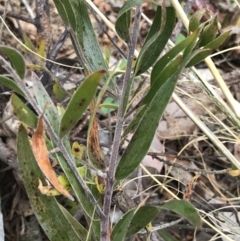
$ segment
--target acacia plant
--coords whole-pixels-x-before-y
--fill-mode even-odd
[[[216,17],[201,23],[204,12],[197,13],[192,16],[186,38],[174,46],[161,57],[159,57],[169,40],[176,21],[176,14],[173,6],[157,5],[156,13],[151,27],[139,53],[135,51],[139,32],[139,25],[141,17],[142,0],[127,0],[120,10],[115,24],[116,34],[126,43],[127,49],[126,67],[122,68],[117,65],[110,69],[102,54],[90,20],[87,2],[83,0],[54,0],[57,9],[69,33],[75,50],[84,72],[85,78],[81,85],[74,91],[66,108],[55,104],[37,75],[32,75],[33,93],[27,88],[24,81],[26,66],[23,56],[17,51],[9,47],[1,46],[0,49],[8,58],[0,57],[1,64],[12,77],[0,76],[0,82],[15,91],[11,97],[14,113],[19,118],[20,123],[17,140],[18,158],[23,181],[32,207],[37,218],[45,233],[51,241],[82,240],[120,241],[146,228],[149,236],[155,227],[147,226],[159,213],[163,209],[174,211],[197,227],[201,225],[201,219],[197,211],[190,202],[183,200],[173,200],[161,206],[133,206],[127,207],[131,202],[119,188],[120,184],[137,168],[148,151],[159,121],[171,97],[178,79],[183,70],[192,66],[201,61],[222,44],[227,37],[228,33],[217,36],[218,30]],[[108,107],[117,109],[117,120],[112,144],[108,154],[103,154],[98,140],[97,123],[97,112],[104,98],[102,97],[114,92],[117,105]],[[87,144],[83,147],[75,143],[71,146],[68,135],[88,109],[91,116],[88,127]],[[131,100],[142,90],[133,91],[133,86],[136,79],[141,79],[149,82],[146,93],[142,96],[140,101],[134,107]],[[113,226],[110,222],[110,210],[112,204],[116,204],[124,213],[123,217]],[[73,214],[61,204],[65,203],[81,210],[86,220],[85,226],[73,218]],[[64,174],[57,176],[49,160],[56,160]],[[123,152],[119,151],[122,143],[129,133],[133,133],[131,140]],[[118,93],[115,87],[116,76],[122,79],[122,86]],[[146,72],[150,73],[149,80],[141,76]],[[35,112],[26,105],[23,98],[29,103]],[[133,112],[135,114],[131,121],[127,121]],[[79,155],[81,148],[85,150],[85,154]],[[56,195],[63,195],[62,199],[56,199]]]

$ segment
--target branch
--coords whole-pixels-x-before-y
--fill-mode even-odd
[[[127,89],[128,83],[131,79],[132,65],[134,54],[135,49],[137,42],[138,35],[141,16],[141,6],[136,7],[136,14],[132,34],[131,39],[128,44],[129,50],[127,60],[127,68],[124,77],[123,83],[122,92],[120,96],[119,105],[117,116],[117,120],[113,144],[112,155],[111,153],[109,164],[110,162],[108,173],[107,171],[106,186],[106,190],[104,198],[103,211],[106,217],[106,218],[102,219],[101,226],[101,241],[110,241],[109,228],[109,220],[111,203],[113,191],[114,183],[114,179],[116,168],[118,162],[118,158],[119,148],[121,140],[121,134],[123,127],[123,117],[124,113],[123,109],[124,105],[124,97]]]
[[[28,23],[30,23],[34,25],[36,25],[36,21],[35,20],[20,14],[12,12],[6,12],[5,15],[6,17],[10,17],[20,20],[24,21]],[[0,9],[0,15],[3,15],[4,13],[4,9]]]

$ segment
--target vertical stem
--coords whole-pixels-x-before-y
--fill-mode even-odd
[[[141,16],[141,6],[137,6],[136,9],[135,21],[134,22],[132,34],[129,41],[128,46],[129,50],[127,60],[127,66],[123,81],[122,92],[120,96],[119,105],[117,116],[117,120],[112,150],[109,163],[109,169],[107,173],[106,184],[106,190],[104,198],[103,211],[106,217],[106,218],[102,219],[101,226],[101,241],[110,241],[109,224],[110,209],[113,190],[114,183],[114,179],[118,158],[119,148],[121,140],[121,134],[123,126],[123,119],[124,111],[123,113],[124,102],[124,98],[129,81],[130,81],[132,69],[132,65],[134,54],[135,49],[137,42],[139,32],[139,28]]]

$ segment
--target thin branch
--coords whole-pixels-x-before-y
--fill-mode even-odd
[[[104,198],[103,211],[106,217],[105,219],[102,219],[101,226],[101,241],[109,241],[109,237],[108,233],[109,227],[109,221],[111,201],[113,192],[114,179],[116,168],[118,162],[119,148],[121,140],[121,134],[123,126],[123,122],[124,118],[123,117],[124,113],[123,109],[124,105],[124,97],[127,89],[128,83],[131,79],[132,65],[134,54],[135,49],[139,32],[139,28],[141,16],[141,6],[137,6],[136,11],[135,19],[133,27],[132,35],[129,44],[129,50],[127,60],[127,66],[123,82],[122,92],[120,96],[119,105],[117,116],[117,120],[114,138],[113,145],[112,153],[111,154],[109,164],[110,162],[108,173],[107,171],[106,186],[106,190]]]
[[[227,173],[232,169],[227,169],[212,171],[201,169],[191,168],[188,166],[181,164],[177,162],[174,162],[160,158],[156,155],[158,153],[152,152],[148,152],[148,155],[152,156],[152,158],[154,158],[161,162],[163,162],[168,165],[170,166],[174,166],[175,167],[180,168],[188,172],[194,172],[203,174],[208,175],[223,174]],[[178,159],[178,157],[174,157],[177,159]]]
[[[34,25],[36,25],[36,21],[35,20],[20,14],[12,12],[6,12],[6,17],[11,17],[16,19],[21,20],[25,22],[30,23]],[[3,15],[4,13],[4,9],[0,9],[0,15]]]

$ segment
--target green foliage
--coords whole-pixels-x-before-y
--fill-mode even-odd
[[[28,126],[32,128],[36,128],[38,120],[37,116],[36,115],[16,94],[12,94],[11,99],[11,103],[13,107],[13,114],[22,122]]]
[[[142,3],[142,0],[127,0],[124,4],[120,11],[119,11],[117,19],[115,25],[116,30],[118,34],[124,41],[128,41],[130,36],[129,27],[130,29],[131,17],[131,9]]]
[[[206,11],[205,9],[200,9],[200,10],[195,12],[191,17],[189,21],[189,32],[193,32],[198,28],[199,28],[201,21],[201,20],[204,15]]]
[[[121,72],[127,71],[127,63],[123,59],[110,73],[106,70],[110,55],[107,53],[107,65],[102,54],[91,23],[85,0],[53,0],[64,22],[69,29],[73,45],[86,74],[85,79],[72,96],[66,108],[59,111],[39,79],[35,76],[33,83],[34,99],[25,86],[23,81],[25,74],[25,64],[24,59],[18,51],[8,47],[0,46],[0,50],[6,55],[12,65],[7,68],[12,79],[0,75],[0,83],[24,97],[35,109],[36,116],[23,101],[13,94],[11,100],[15,114],[21,122],[17,138],[18,156],[23,181],[31,204],[40,224],[50,240],[101,240],[100,233],[100,222],[106,222],[102,215],[104,195],[110,194],[100,192],[93,183],[104,185],[106,181],[103,177],[97,176],[88,170],[84,176],[79,175],[75,162],[76,150],[74,154],[67,135],[81,118],[93,99],[95,104],[91,111],[91,115],[87,137],[86,157],[81,158],[81,164],[96,171],[95,159],[90,152],[90,131],[94,124],[94,119],[99,109],[105,114],[109,114],[113,110],[117,110],[122,113],[122,117],[116,121],[118,125],[125,121],[124,114],[134,91],[132,87],[136,77],[142,78],[142,74],[152,68],[149,89],[141,101],[134,117],[129,124],[120,131],[120,135],[115,137],[121,142],[131,131],[134,135],[119,160],[114,160],[117,164],[112,174],[113,181],[111,188],[115,185],[115,179],[120,182],[131,174],[138,166],[148,151],[154,136],[159,121],[171,97],[178,79],[185,68],[190,67],[201,61],[211,53],[213,49],[218,48],[227,39],[229,32],[224,33],[216,38],[218,31],[216,17],[205,23],[200,22],[205,11],[200,11],[192,16],[189,27],[191,33],[161,57],[159,57],[166,46],[175,24],[176,16],[174,7],[158,7],[153,23],[146,38],[136,62],[132,64],[132,77],[128,80],[126,91],[117,93],[114,97],[105,97],[106,92],[115,93],[112,83]],[[38,179],[46,184],[42,173],[33,154],[26,128],[37,128],[37,116],[44,115],[46,139],[49,149],[57,148],[59,152],[52,154],[57,160],[69,183],[77,203],[82,211],[90,230],[86,230],[79,222],[74,219],[70,213],[58,203],[55,197],[48,197],[40,193],[38,189]],[[143,206],[126,212],[109,234],[114,241],[121,241],[145,228],[163,209],[172,211],[187,219],[191,224],[197,227],[201,226],[201,219],[197,211],[189,202],[182,200],[173,200],[161,206]],[[131,15],[132,8],[142,4],[141,0],[127,0],[120,11],[115,25],[117,32],[122,39],[127,40],[131,39],[132,26]],[[58,102],[65,98],[65,93],[56,79],[53,89]],[[163,233],[168,241],[172,239],[167,234]],[[101,81],[101,90],[97,91]],[[110,171],[105,169],[101,172]],[[28,41],[28,46],[32,45]]]
[[[59,136],[62,137],[68,133],[76,124],[79,120],[83,114],[93,98],[97,90],[98,85],[105,72],[104,70],[100,70],[100,71],[94,73],[88,76],[75,92],[72,97],[66,109],[64,114],[61,119],[61,122],[59,132]]]
[[[1,51],[8,57],[11,62],[16,72],[22,80],[24,78],[25,74],[25,62],[22,55],[17,51],[13,48],[4,46],[0,46],[0,51]]]
[[[154,63],[160,55],[170,37],[175,24],[176,17],[174,8],[172,7],[167,7],[166,9],[159,7],[158,7],[153,23],[150,29],[149,33],[139,54],[136,65],[135,70],[135,72],[136,76],[141,74],[148,70]]]
[[[24,94],[20,87],[18,87],[18,85],[12,80],[7,77],[4,76],[0,76],[0,84],[1,84],[10,89],[14,91],[19,94],[19,95],[24,96]]]
[[[167,210],[172,211],[184,217],[191,223],[195,226],[200,227],[201,223],[201,219],[198,213],[192,204],[184,200],[173,200],[159,207],[153,206],[142,206],[137,210],[133,209],[126,213],[119,221],[114,227],[112,233],[112,240],[123,241],[125,237],[128,237],[138,232],[146,227],[158,214],[162,210]]]
[[[62,209],[54,197],[48,197],[42,194],[38,191],[39,179],[41,179],[45,184],[44,177],[36,163],[28,138],[27,132],[25,128],[21,125],[19,128],[18,136],[17,140],[18,156],[19,163],[23,178],[24,185],[27,191],[31,205],[38,220],[50,240],[54,241],[61,240],[63,241],[68,240],[87,240],[85,239],[87,231],[69,215],[67,211]]]

